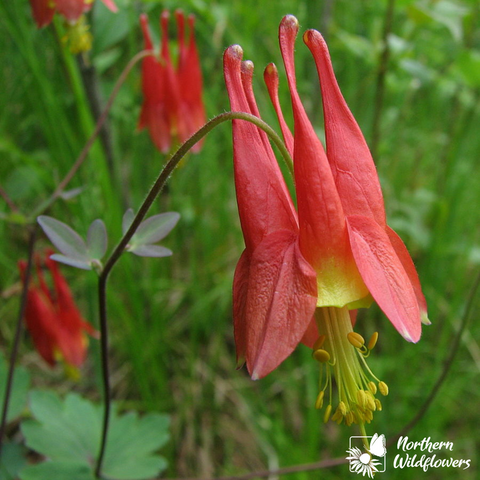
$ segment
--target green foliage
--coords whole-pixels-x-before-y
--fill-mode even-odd
[[[163,453],[169,460],[168,476],[222,476],[343,456],[354,430],[322,423],[321,415],[313,408],[319,376],[308,349],[301,347],[277,370],[259,382],[252,382],[243,370],[236,371],[231,314],[231,281],[243,245],[235,203],[232,170],[231,130],[226,124],[209,135],[200,154],[188,156],[148,215],[177,210],[183,219],[163,243],[176,254],[160,262],[124,255],[110,277],[108,299],[113,374],[122,399],[141,410],[168,410],[173,419],[172,439]],[[359,314],[358,331],[368,337],[372,331],[380,331],[379,343],[369,360],[371,369],[387,381],[391,390],[368,433],[385,433],[387,441],[414,417],[442,369],[480,261],[479,210],[480,201],[479,72],[480,33],[478,1],[397,0],[389,39],[390,56],[386,66],[384,100],[376,159],[390,222],[412,252],[427,299],[431,323],[416,346],[403,341],[376,307]],[[94,125],[77,61],[61,49],[60,32],[52,28],[35,30],[27,2],[0,2],[1,76],[0,103],[0,184],[22,212],[15,214],[0,200],[0,215],[13,223],[0,222],[0,288],[7,293],[18,281],[16,261],[25,257],[25,237],[21,222],[52,192],[81,150]],[[261,78],[263,67],[273,60],[280,70],[280,101],[291,126],[290,105],[277,42],[277,27],[284,13],[298,16],[302,29],[317,28],[326,36],[340,87],[365,135],[370,141],[383,42],[386,2],[279,0],[230,2],[191,0],[182,2],[183,10],[197,14],[196,31],[205,82],[205,99],[208,117],[229,109],[222,75],[221,54],[228,45],[238,42],[256,66],[255,89],[262,117],[275,128],[277,123]],[[69,187],[82,194],[58,201],[47,214],[68,223],[75,231],[86,232],[93,218],[103,218],[113,245],[120,238],[122,214],[129,205],[137,209],[165,159],[153,147],[146,132],[136,132],[142,96],[139,66],[132,71],[113,106],[109,119],[113,159],[110,167],[99,141]],[[457,358],[437,400],[409,436],[417,441],[428,435],[437,441],[453,441],[457,458],[477,458],[478,445],[478,386],[480,325],[473,321],[463,338]],[[97,69],[97,88],[104,102],[127,61],[143,47],[137,14],[148,10],[153,31],[158,34],[158,17],[162,8],[178,8],[179,1],[122,1],[119,16],[114,16],[97,0],[93,13],[94,50],[90,60]],[[296,48],[298,89],[316,128],[323,130],[317,75],[310,54],[299,37]],[[90,275],[76,274],[66,271],[86,319],[96,321],[96,288]],[[1,307],[3,346],[11,340],[18,297],[6,295]],[[23,469],[22,477],[53,480],[58,459]],[[293,480],[344,478],[345,465],[315,473],[292,474]],[[418,479],[416,469],[388,470],[388,479]],[[92,457],[88,463],[70,464],[71,472],[62,479],[91,473]],[[475,480],[479,475],[475,465],[460,474],[464,480]],[[434,479],[452,479],[452,470],[439,468]],[[31,365],[28,339],[22,351],[23,362]],[[67,402],[51,401],[64,419]],[[41,381],[52,384],[56,378],[42,372]],[[43,237],[38,248],[49,244]]]
[[[30,385],[30,375],[24,367],[20,366],[15,368],[11,394],[7,419],[7,421],[12,421],[21,415],[26,406],[27,400],[27,395]],[[3,398],[6,386],[8,371],[8,364],[1,355],[0,357],[0,390],[1,400],[0,405],[3,409]]]
[[[81,480],[93,478],[93,470],[100,445],[100,437],[102,421],[102,408],[73,393],[67,394],[64,400],[52,391],[41,391],[37,390],[30,393],[30,406],[34,419],[22,422],[22,432],[26,439],[27,446],[47,457],[48,462],[26,468],[21,475],[22,480],[40,479],[40,478]],[[166,459],[154,453],[166,444],[169,438],[168,430],[169,420],[166,415],[151,413],[139,418],[137,413],[131,412],[120,415],[115,408],[110,418],[110,428],[105,459],[102,471],[106,477],[117,480],[140,480],[153,477],[166,468]]]
[[[0,480],[16,480],[20,471],[26,466],[27,462],[23,446],[12,443],[7,443],[3,445],[2,454],[2,458],[0,461]]]

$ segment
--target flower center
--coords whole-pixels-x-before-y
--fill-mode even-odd
[[[385,397],[388,393],[388,386],[374,375],[368,366],[365,359],[376,344],[378,337],[378,332],[374,333],[366,346],[362,336],[353,331],[349,310],[345,307],[322,307],[316,309],[315,316],[317,327],[320,335],[313,348],[313,358],[320,363],[319,393],[315,405],[316,409],[322,409],[325,395],[328,395],[328,403],[324,416],[324,422],[328,421],[330,417],[339,424],[343,421],[348,425],[355,423],[361,425],[372,422],[373,412],[382,410],[381,402],[375,396],[378,390]],[[334,376],[338,392],[338,404],[332,417],[332,380]]]
[[[91,50],[92,44],[92,35],[90,31],[90,27],[86,19],[85,15],[82,15],[75,24],[66,23],[66,32],[62,40],[63,43],[67,45],[72,54],[77,54]]]
[[[362,464],[367,465],[370,463],[371,457],[369,453],[362,453],[364,454],[360,455],[359,460]]]

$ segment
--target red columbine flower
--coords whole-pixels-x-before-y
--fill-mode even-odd
[[[375,167],[364,138],[341,93],[335,78],[327,47],[320,33],[309,29],[303,38],[313,55],[320,79],[324,108],[327,155],[311,124],[296,89],[294,58],[294,45],[299,26],[295,17],[286,15],[280,26],[279,39],[291,96],[295,128],[293,137],[284,119],[278,100],[278,76],[274,64],[267,65],[265,80],[276,111],[287,148],[293,156],[297,208],[296,212],[266,135],[251,123],[235,120],[233,124],[234,163],[238,207],[246,247],[236,268],[233,291],[235,336],[238,363],[245,361],[253,378],[263,377],[279,365],[301,341],[312,347],[314,357],[327,372],[315,406],[322,408],[325,393],[330,391],[332,373],[338,385],[339,403],[332,420],[363,424],[371,420],[373,411],[382,407],[376,396],[377,390],[386,395],[389,388],[371,373],[364,360],[376,343],[378,334],[374,334],[366,346],[361,336],[351,329],[357,308],[369,306],[374,299],[403,337],[412,342],[420,340],[422,319],[427,324],[426,305],[414,265],[402,241],[386,224],[383,199]],[[232,110],[259,115],[252,89],[253,63],[242,61],[242,49],[234,44],[224,54],[224,72]],[[331,397],[324,417],[327,422],[332,409]]]
[[[205,123],[205,115],[202,97],[202,76],[194,34],[194,16],[188,16],[189,32],[188,40],[185,39],[185,20],[183,12],[179,10],[175,12],[177,22],[179,55],[177,68],[174,67],[170,54],[168,35],[169,11],[164,11],[161,16],[162,41],[159,59],[151,56],[144,58],[142,65],[142,87],[144,98],[139,123],[139,128],[148,128],[152,140],[157,148],[163,153],[167,153],[176,141],[184,142]],[[150,50],[154,48],[148,26],[148,17],[143,14],[140,19],[145,42],[145,49]],[[197,152],[201,149],[201,141],[193,147],[192,151]]]
[[[73,24],[78,21],[82,14],[90,10],[94,0],[30,0],[33,15],[38,27],[41,28],[49,24],[52,20],[55,10],[66,19],[69,23]],[[111,11],[116,12],[117,8],[113,0],[102,0],[103,2]]]
[[[45,258],[44,263],[50,273],[53,286],[53,292],[49,289],[44,277],[41,264],[37,260],[37,283],[29,285],[25,315],[26,325],[32,337],[35,347],[44,360],[52,367],[61,359],[70,367],[79,368],[85,360],[88,342],[86,332],[94,337],[98,335],[91,325],[83,319],[74,302],[71,292],[65,279],[61,274],[56,263],[49,258],[50,251]],[[19,265],[22,276],[27,265],[22,260]]]

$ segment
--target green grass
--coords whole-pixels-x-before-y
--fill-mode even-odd
[[[236,371],[231,314],[231,281],[243,244],[237,214],[232,169],[231,126],[223,125],[209,135],[200,154],[189,156],[152,208],[151,214],[172,210],[181,213],[181,222],[163,244],[174,251],[173,258],[156,260],[125,255],[113,271],[108,295],[111,336],[112,377],[115,397],[141,410],[160,410],[172,414],[172,440],[167,448],[170,476],[214,477],[344,456],[353,429],[322,423],[322,414],[313,409],[318,374],[306,347],[301,347],[273,373],[258,382],[251,381],[244,370]],[[446,15],[435,2],[398,1],[395,10],[380,129],[377,162],[390,224],[399,232],[413,254],[426,296],[432,323],[416,346],[405,342],[375,306],[363,314],[357,328],[367,336],[376,328],[380,331],[379,345],[368,363],[390,385],[390,394],[368,431],[392,436],[412,419],[440,374],[464,309],[468,292],[479,268],[480,138],[478,134],[480,81],[478,9],[476,2],[438,2],[444,5],[461,5],[464,10]],[[75,59],[63,52],[54,29],[35,30],[27,2],[3,2],[0,7],[1,66],[0,113],[0,183],[26,214],[50,194],[79,153],[94,125]],[[182,2],[183,10],[197,14],[197,35],[205,81],[205,101],[209,118],[230,108],[222,78],[222,52],[231,43],[239,43],[256,66],[255,87],[263,118],[278,129],[262,80],[263,67],[273,60],[281,72],[281,100],[289,117],[289,101],[277,40],[278,23],[286,12],[298,16],[302,30],[315,27],[327,35],[338,82],[368,141],[371,137],[377,73],[386,2],[332,2],[331,17],[325,14],[325,2],[290,1],[264,2],[196,2]],[[84,187],[83,194],[68,202],[58,201],[48,213],[84,232],[95,218],[105,219],[112,248],[121,235],[121,216],[128,207],[137,209],[165,160],[153,147],[146,132],[136,130],[141,99],[139,66],[125,83],[109,117],[115,158],[111,174],[99,141],[70,187]],[[430,436],[436,441],[454,441],[453,458],[472,458],[473,466],[469,470],[437,469],[424,474],[427,479],[477,478],[479,375],[480,362],[479,331],[475,310],[446,383],[424,418],[407,435],[417,441]],[[157,2],[118,2],[124,10],[113,35],[101,29],[108,14],[97,11],[92,32],[102,40],[91,60],[99,70],[99,89],[105,99],[128,60],[142,48],[138,14],[148,8],[153,29],[161,9]],[[1,290],[5,292],[18,281],[16,261],[26,256],[25,229],[0,222]],[[313,59],[299,38],[296,56],[299,90],[318,131],[323,130],[319,90]],[[94,274],[64,268],[86,317],[95,324],[97,305]],[[7,295],[0,308],[3,351],[8,351],[19,296]],[[327,470],[292,475],[296,480],[348,478],[346,465]],[[421,478],[418,469],[390,470],[380,478]],[[77,388],[95,395],[94,382],[86,378]],[[30,341],[26,339],[22,352],[23,363],[32,358]],[[59,376],[42,375],[40,381],[59,386]],[[162,6],[177,8],[177,2],[162,2]],[[0,212],[9,211],[2,200]],[[49,243],[42,238],[39,248]]]

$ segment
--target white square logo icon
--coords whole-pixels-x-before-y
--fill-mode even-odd
[[[386,440],[384,435],[375,434],[372,436],[351,436],[349,440],[349,449],[347,450],[348,456],[346,457],[349,461],[349,468],[350,472],[364,475],[367,474],[371,479],[378,472],[385,472],[386,468]],[[369,444],[369,449],[365,448],[365,443]]]

